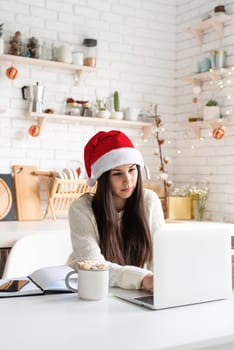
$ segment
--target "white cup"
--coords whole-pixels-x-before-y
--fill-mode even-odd
[[[83,65],[84,61],[84,54],[81,52],[76,51],[72,52],[72,63],[76,65]]]
[[[100,300],[104,298],[108,295],[109,281],[109,273],[108,268],[104,270],[85,270],[80,268],[76,268],[79,270],[70,271],[67,275],[65,279],[66,286],[71,290],[79,294],[76,295],[81,299],[90,300]],[[77,275],[76,286],[71,285],[70,279],[72,275]]]
[[[138,115],[140,111],[140,109],[138,108],[130,107],[126,109],[125,114],[125,119],[128,120],[134,121],[138,120]]]
[[[57,47],[55,51],[55,55],[57,60],[61,62],[68,63],[72,63],[72,51],[70,47],[66,45],[62,45],[62,46]]]

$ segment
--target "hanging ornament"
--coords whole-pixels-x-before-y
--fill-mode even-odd
[[[18,72],[17,68],[16,68],[12,66],[10,67],[6,70],[6,75],[9,79],[13,80],[17,78],[18,74]]]
[[[32,125],[29,129],[28,131],[30,135],[30,136],[35,137],[39,136],[40,132],[40,126],[35,124],[36,125]]]
[[[225,131],[224,133],[224,128],[222,127],[217,127],[213,130],[212,134],[213,138],[217,139],[218,140],[222,139],[224,137]]]

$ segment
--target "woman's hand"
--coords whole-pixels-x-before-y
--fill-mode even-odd
[[[150,290],[154,289],[153,288],[153,274],[149,274],[145,276],[142,281],[141,285],[141,289]]]

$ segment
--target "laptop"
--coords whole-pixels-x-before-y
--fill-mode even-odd
[[[129,290],[118,288],[112,288],[112,295],[120,298],[155,310],[188,305],[226,299],[231,299],[232,293],[232,272],[231,249],[231,235],[227,228],[221,227],[201,225],[194,226],[184,225],[179,226],[168,224],[155,235],[153,246],[153,258],[154,286],[152,292],[137,290]]]

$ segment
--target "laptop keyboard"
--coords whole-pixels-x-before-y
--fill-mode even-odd
[[[152,305],[154,304],[153,297],[153,295],[149,295],[149,296],[138,297],[134,298],[135,300],[144,302],[144,303]]]

